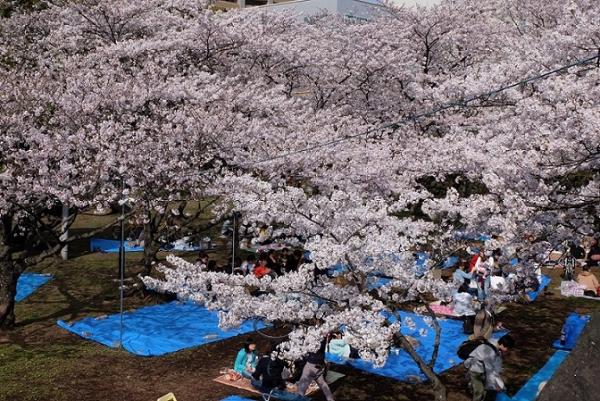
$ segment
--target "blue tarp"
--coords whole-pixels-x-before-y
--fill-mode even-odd
[[[118,253],[120,245],[120,241],[116,240],[101,239],[95,238],[90,239],[90,251],[93,252]],[[125,252],[143,252],[144,247],[140,246],[135,246],[131,245],[129,241],[125,241]]]
[[[376,289],[377,289],[389,283],[393,279],[382,277],[370,276],[372,277],[368,277],[367,285],[367,289],[370,291]]]
[[[230,396],[220,400],[223,401],[253,401],[250,399],[238,396]]]
[[[90,252],[118,253],[120,245],[120,241],[116,240],[92,238],[90,241]],[[172,251],[198,251],[201,249],[199,245],[195,244],[190,244],[181,240],[179,240],[172,243],[167,246],[161,247],[161,250]],[[125,241],[125,252],[144,252],[144,246],[134,246],[132,242],[128,241]]]
[[[419,252],[415,254],[415,263],[414,267],[415,275],[419,277],[425,274],[428,269],[427,262],[431,256],[425,252]],[[335,277],[344,273],[348,270],[345,264],[341,262],[327,269],[328,274]],[[458,263],[459,259],[457,256],[450,256],[443,262],[442,269],[450,268],[454,266]],[[367,258],[365,262],[368,264],[374,263],[372,258]],[[394,257],[396,255],[386,255]],[[377,274],[372,274],[375,276]]]
[[[344,359],[328,353],[328,360],[335,363],[349,365],[360,370],[402,381],[408,380],[411,376],[425,379],[419,368],[413,360],[405,351],[395,347],[390,353],[386,363],[382,368],[376,368],[371,363],[358,359]],[[460,344],[468,338],[463,332],[462,321],[447,319],[438,319],[441,329],[441,335],[438,356],[434,367],[435,373],[440,373],[462,362],[456,353]],[[400,311],[400,314],[403,322],[401,328],[403,334],[414,337],[419,343],[416,352],[428,362],[433,352],[435,338],[435,330],[427,325],[423,316],[412,313]],[[414,327],[409,327],[407,317],[414,322]],[[395,320],[390,317],[390,321]]]
[[[492,238],[491,235],[478,233],[470,233],[462,231],[458,231],[456,232],[455,233],[455,238],[457,239],[471,241],[477,241],[484,242],[489,240]]]
[[[170,303],[144,307],[134,311],[124,313],[123,347],[128,351],[134,354],[144,356],[156,356],[221,340],[253,331],[257,328],[266,327],[261,323],[246,322],[237,328],[224,331],[218,327],[218,312],[210,311],[203,307],[192,303],[181,303],[176,301]],[[56,322],[59,326],[78,335],[115,348],[119,346],[120,330],[120,314],[114,314],[106,317],[85,318],[70,325],[63,321]]]
[[[512,398],[503,393],[498,395],[497,401],[535,401],[541,383],[549,381],[559,367],[569,354],[567,351],[556,351],[553,355],[541,369],[525,383],[525,384]]]
[[[537,291],[532,291],[526,293],[531,301],[537,300],[536,299],[541,292],[548,286],[551,281],[551,277],[544,275],[541,276],[541,277],[539,286]]]
[[[19,302],[26,298],[38,289],[52,279],[52,276],[48,274],[28,273],[22,273],[17,282],[17,293],[15,299],[16,302]]]
[[[580,315],[576,313],[571,313],[567,318],[564,325],[562,329],[565,335],[565,345],[561,344],[560,339],[553,342],[553,347],[560,350],[572,350],[575,346],[586,325],[590,319],[590,315]]]
[[[459,259],[457,256],[449,256],[444,263],[442,268],[445,269],[450,268],[454,266],[458,263]]]

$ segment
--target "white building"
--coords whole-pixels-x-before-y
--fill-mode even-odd
[[[257,6],[259,9],[267,11],[291,10],[305,17],[322,12],[337,13],[351,18],[362,19],[367,19],[381,10],[383,6],[379,0],[229,0],[227,1],[221,0],[217,2],[216,6],[223,9],[232,8],[244,8]],[[408,6],[430,6],[441,3],[441,0],[393,0],[394,4]]]

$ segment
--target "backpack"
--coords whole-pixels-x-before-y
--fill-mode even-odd
[[[484,339],[475,339],[473,340],[467,340],[462,343],[459,347],[457,351],[457,355],[463,360],[468,359],[470,355],[475,349],[481,345],[485,344],[492,348],[496,353],[498,352],[495,346],[491,344],[488,340]]]

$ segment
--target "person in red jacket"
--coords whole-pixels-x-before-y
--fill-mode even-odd
[[[475,268],[477,264],[482,262],[485,255],[483,249],[480,249],[478,253],[472,256],[472,257],[469,263],[469,268],[468,273],[473,273]]]
[[[273,274],[273,270],[268,267],[267,266],[267,260],[263,257],[261,256],[258,261],[258,265],[254,267],[253,273],[259,279],[267,275],[271,275]]]

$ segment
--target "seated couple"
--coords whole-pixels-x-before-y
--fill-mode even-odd
[[[333,397],[324,377],[324,352],[325,348],[324,343],[319,351],[309,354],[306,359],[306,363],[302,371],[302,376],[297,384],[297,389],[295,393],[287,390],[287,380],[291,377],[284,361],[278,357],[277,345],[273,345],[269,354],[263,355],[260,359],[256,359],[256,345],[250,339],[239,352],[235,362],[234,370],[251,381],[252,386],[263,394],[268,394],[272,397],[284,401],[305,401],[310,400],[304,394],[312,382],[316,381],[328,401],[333,401]]]

